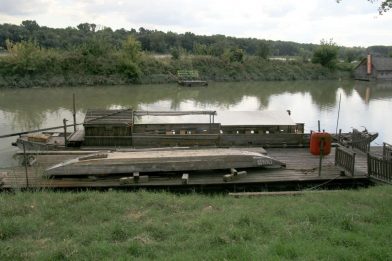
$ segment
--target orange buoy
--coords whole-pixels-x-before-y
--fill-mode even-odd
[[[323,151],[321,154],[326,155],[330,154],[331,150],[332,137],[329,133],[325,132],[312,132],[310,139],[310,150],[311,154],[316,155],[320,155],[321,153],[321,147]]]

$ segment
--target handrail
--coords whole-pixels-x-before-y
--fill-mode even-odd
[[[18,136],[31,133],[40,132],[44,131],[53,130],[57,129],[64,128],[64,125],[60,126],[52,127],[40,129],[28,131],[14,133],[3,135],[0,136],[0,138],[5,138],[14,136]],[[70,127],[74,126],[74,124],[68,124],[70,125],[65,125],[65,127]],[[79,123],[75,125],[83,125],[81,124],[83,123]]]
[[[355,168],[355,159],[356,153],[349,151],[346,150],[342,147],[338,146],[337,148],[336,146],[335,157],[335,165],[340,167],[344,169],[344,170],[348,172],[353,176],[354,176]]]

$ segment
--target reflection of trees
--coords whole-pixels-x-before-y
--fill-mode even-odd
[[[84,114],[88,108],[108,108],[114,106],[139,108],[140,104],[152,104],[164,100],[170,101],[170,109],[179,109],[182,102],[191,100],[201,107],[216,107],[227,108],[241,102],[244,96],[256,97],[259,101],[261,108],[268,107],[270,96],[286,93],[309,93],[314,101],[319,107],[330,106],[336,106],[336,89],[341,88],[348,93],[352,91],[353,82],[321,81],[298,81],[294,82],[246,82],[224,83],[212,83],[208,88],[183,88],[172,84],[156,85],[121,86],[66,88],[15,89],[4,89],[0,94],[0,110],[15,114],[15,123],[30,128],[39,128],[48,113],[58,112],[59,107],[70,112],[72,108],[72,93],[76,94],[76,105],[78,110]]]

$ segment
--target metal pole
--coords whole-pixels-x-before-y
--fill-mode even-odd
[[[320,120],[318,120],[318,132],[322,131],[321,130],[320,125]]]
[[[341,100],[341,92],[339,98],[338,113],[336,126],[336,130],[335,134],[337,134],[338,127],[340,115]]]
[[[75,97],[75,93],[73,93],[73,114],[74,128],[74,132],[76,132],[76,112]]]
[[[25,173],[26,183],[26,187],[29,188],[28,170],[27,169],[27,159],[28,161],[26,154],[25,142],[23,141],[22,140],[23,148],[24,161]]]

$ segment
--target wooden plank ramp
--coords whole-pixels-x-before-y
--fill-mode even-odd
[[[224,181],[223,176],[226,174],[230,174],[230,170],[217,171],[189,172],[187,178],[187,182],[183,182],[183,173],[174,173],[171,175],[160,176],[150,175],[147,182],[139,183],[133,183],[124,185],[120,180],[121,177],[127,177],[132,176],[132,173],[117,176],[91,177],[82,177],[44,178],[42,175],[44,170],[50,166],[75,157],[76,156],[71,154],[63,155],[36,155],[37,162],[32,166],[27,167],[27,180],[24,166],[20,166],[8,169],[0,170],[1,174],[0,181],[0,188],[7,189],[14,189],[27,188],[27,183],[29,188],[100,188],[123,187],[174,187],[211,186],[229,187],[234,185],[245,186],[256,185],[261,187],[271,184],[290,184],[298,183],[321,184],[333,181],[349,183],[364,182],[368,181],[365,158],[358,157],[356,164],[356,172],[354,176],[342,175],[342,171],[334,165],[334,148],[330,155],[324,157],[322,167],[321,177],[318,174],[319,157],[311,155],[307,148],[280,148],[278,149],[268,149],[268,154],[276,159],[286,163],[288,167],[279,169],[247,169],[247,175],[243,175],[241,178],[228,181]],[[140,173],[140,176],[149,175],[148,173]]]

